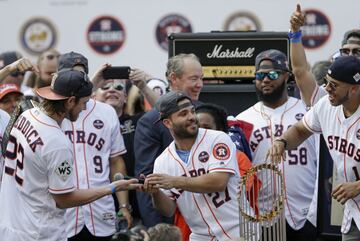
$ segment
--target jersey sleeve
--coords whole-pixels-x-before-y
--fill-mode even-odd
[[[63,148],[59,149],[53,150],[45,154],[44,158],[46,161],[48,168],[48,172],[49,192],[55,194],[61,194],[71,192],[75,190],[75,185],[73,163],[73,155],[71,149]]]
[[[236,155],[236,148],[234,143],[232,142],[230,137],[224,133],[217,135],[211,146],[211,152],[209,162],[209,173],[216,172],[228,172],[234,174],[238,173],[238,169]]]
[[[167,159],[170,157],[164,153],[163,153],[155,160],[154,164],[153,173],[165,174],[169,174],[169,171],[162,161]],[[174,188],[173,188],[169,190],[163,189],[161,189],[162,192],[171,199],[174,200],[176,200],[180,195],[179,191]],[[171,173],[170,175],[172,175]]]
[[[113,125],[112,124],[111,137],[111,146],[110,157],[113,157],[118,155],[123,154],[127,152],[124,142],[123,136],[122,136],[120,127],[120,123],[117,117],[115,110],[111,112],[109,112],[109,118],[111,117]]]
[[[302,120],[305,127],[310,131],[314,133],[322,133],[321,126],[319,119],[319,116],[322,110],[320,109],[324,108],[324,105],[323,104],[327,97],[325,96],[317,103],[307,112],[305,114],[303,119]]]

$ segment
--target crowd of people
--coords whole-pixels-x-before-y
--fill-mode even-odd
[[[254,81],[258,102],[234,117],[228,115],[226,109],[213,103],[202,103],[199,98],[203,85],[203,71],[200,59],[192,53],[182,53],[168,59],[165,80],[157,79],[140,69],[132,68],[127,79],[108,79],[102,73],[112,65],[105,63],[89,77],[88,59],[79,52],[62,53],[53,49],[44,51],[35,64],[15,50],[0,54],[0,134],[6,144],[0,162],[0,236],[10,240],[38,241],[89,240],[142,240],[161,241],[242,240],[241,233],[238,187],[240,179],[252,166],[268,162],[275,163],[282,172],[285,185],[284,205],[287,241],[317,241],[317,226],[318,186],[320,133],[324,137],[341,183],[332,192],[332,197],[345,206],[341,233],[344,241],[360,240],[360,28],[346,32],[337,55],[329,57],[309,68],[301,38],[306,17],[299,4],[290,18],[290,66],[286,54],[273,48],[258,53],[254,61],[255,71]],[[254,214],[269,212],[272,200],[268,192],[271,181],[269,176],[255,175],[247,187],[248,196],[244,202]],[[300,99],[288,95],[287,82],[294,79],[301,94]],[[32,100],[32,107],[15,116],[17,104]],[[13,124],[10,132],[4,135],[8,123]],[[264,233],[267,227],[259,227],[255,232]],[[125,223],[125,228],[121,226],[120,221]]]

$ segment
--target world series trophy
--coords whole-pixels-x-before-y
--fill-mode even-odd
[[[286,227],[284,209],[285,190],[282,172],[281,172],[276,164],[266,161],[265,163],[253,166],[241,178],[239,185],[239,193],[238,197],[239,209],[240,237],[247,241],[286,241]]]

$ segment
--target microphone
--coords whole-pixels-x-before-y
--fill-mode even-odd
[[[138,180],[140,184],[144,184],[144,179],[142,178],[137,178],[125,175],[124,175],[121,173],[115,173],[114,176],[114,181],[123,180],[137,179]]]

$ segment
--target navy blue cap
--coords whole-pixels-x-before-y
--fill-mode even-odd
[[[260,65],[263,60],[270,60],[272,63],[273,64],[272,69],[277,70],[290,71],[287,57],[284,53],[278,50],[274,49],[269,49],[271,50],[267,50],[260,53],[256,56],[255,63],[256,70],[257,72],[260,68]]]
[[[171,91],[161,96],[156,103],[156,107],[159,112],[160,116],[158,120],[155,122],[157,122],[164,119],[168,117],[172,114],[180,110],[189,106],[193,105],[191,98],[183,92],[179,91]],[[188,99],[190,102],[183,105],[178,105],[179,100],[180,101],[184,99]]]
[[[354,56],[344,56],[337,58],[331,65],[328,70],[327,74],[334,79],[338,81],[345,82],[347,83],[357,85],[355,84],[360,84],[360,60]]]
[[[64,69],[54,74],[53,76],[51,85],[43,88],[36,89],[36,93],[41,97],[45,99],[54,100],[61,100],[66,99],[73,96],[80,98],[89,96],[92,94],[92,90],[93,86],[88,77],[86,73],[80,71],[68,69]]]
[[[71,52],[67,53],[60,55],[59,60],[59,65],[58,69],[59,71],[63,69],[71,69],[75,66],[77,65],[81,65],[84,67],[86,75],[87,73],[88,75],[88,61],[86,57],[79,53],[74,52]]]

